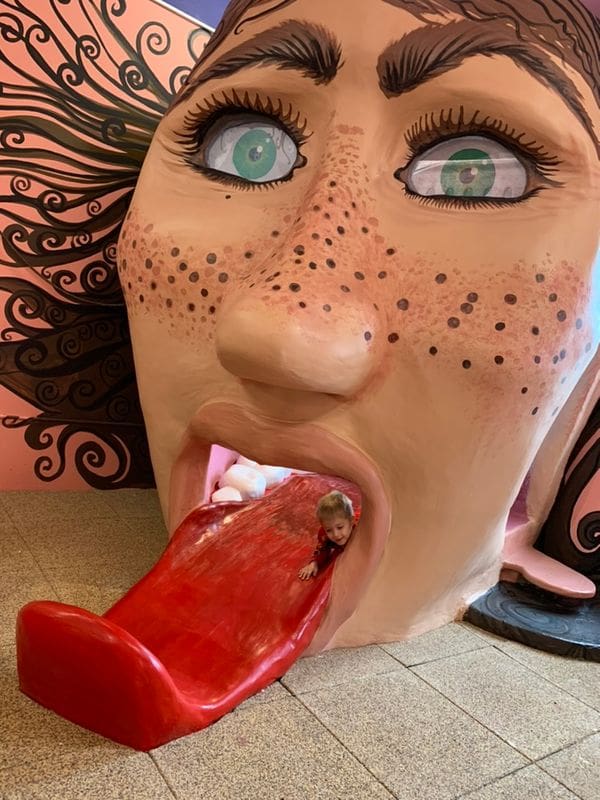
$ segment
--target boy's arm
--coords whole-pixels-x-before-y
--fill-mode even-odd
[[[332,555],[332,549],[329,541],[325,535],[320,532],[316,549],[315,549],[312,560],[316,563],[318,571],[320,571],[330,562]]]

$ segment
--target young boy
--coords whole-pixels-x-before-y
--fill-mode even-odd
[[[312,561],[300,569],[298,575],[301,580],[307,580],[317,575],[335,556],[341,552],[353,533],[356,526],[356,521],[351,500],[341,492],[334,491],[320,498],[317,506],[316,515],[321,524],[318,534],[317,546],[314,552]]]

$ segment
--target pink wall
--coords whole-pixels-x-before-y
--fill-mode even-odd
[[[117,17],[109,3],[100,20],[86,18],[83,3],[48,4],[42,20],[38,20],[39,0],[26,0],[19,9],[9,0],[0,0],[4,31],[0,59],[0,84],[6,86],[0,118],[0,196],[12,196],[13,202],[0,204],[0,389],[0,489],[116,487],[151,485],[152,480],[121,291],[116,274],[115,243],[142,161],[154,129],[184,77],[208,40],[208,31],[174,9],[153,0],[135,0]]]

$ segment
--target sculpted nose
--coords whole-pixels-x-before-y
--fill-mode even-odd
[[[372,325],[359,310],[349,316],[337,315],[325,321],[309,311],[302,316],[294,312],[246,299],[222,309],[217,325],[216,346],[218,357],[224,367],[236,376],[284,388],[327,393],[348,397],[354,395],[367,381],[374,367],[376,358],[372,342]],[[332,312],[322,311],[322,304],[319,309],[323,315]]]
[[[371,378],[381,362],[386,344],[381,338],[386,321],[380,310],[385,301],[387,268],[383,264],[395,250],[385,250],[383,239],[376,231],[378,222],[353,200],[350,188],[327,177],[304,202],[294,222],[291,215],[283,218],[286,228],[277,230],[245,255],[243,272],[237,284],[227,284],[228,295],[218,310],[215,337],[217,354],[222,365],[235,376],[283,388],[325,393],[348,397],[355,395]]]

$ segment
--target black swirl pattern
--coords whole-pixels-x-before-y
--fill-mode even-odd
[[[600,511],[592,511],[584,516],[579,522],[577,528],[577,535],[578,541],[582,549],[587,552],[595,552],[600,550]],[[600,567],[598,571],[600,576]]]
[[[0,384],[39,411],[28,418],[3,418],[4,428],[21,429],[28,447],[41,453],[34,465],[35,476],[44,481],[56,480],[72,464],[88,484],[99,489],[151,485],[153,481],[135,378],[128,325],[116,267],[116,241],[147,149],[157,124],[188,75],[206,39],[207,31],[150,2],[145,15],[137,0],[0,0],[0,214],[2,237],[0,252],[0,295],[3,299],[4,322],[0,330]],[[183,63],[174,63],[174,51]]]
[[[570,456],[563,480],[552,508],[536,542],[536,548],[594,580],[600,580],[600,508],[591,508],[580,520],[574,519],[580,495],[600,471],[600,440],[597,435],[600,430],[600,400],[596,405]],[[577,525],[572,539],[571,531],[574,521]]]

